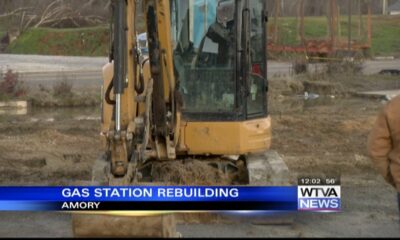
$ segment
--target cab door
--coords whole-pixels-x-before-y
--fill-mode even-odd
[[[243,15],[248,17],[249,19],[247,34],[246,38],[248,38],[249,43],[248,62],[247,71],[248,69],[247,84],[247,94],[246,113],[247,119],[253,119],[267,116],[267,71],[266,64],[267,60],[266,58],[267,54],[266,27],[267,22],[266,9],[266,0],[247,0],[248,13]]]

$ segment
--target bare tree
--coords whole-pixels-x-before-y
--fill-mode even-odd
[[[4,18],[20,14],[25,11],[32,9],[30,8],[19,8],[17,9],[16,9],[10,12],[7,12],[0,14],[0,18]]]
[[[108,7],[111,0],[91,0],[83,2],[80,0],[42,0],[38,1],[30,0],[0,0],[0,18],[11,18],[7,20],[7,28],[18,28],[22,32],[30,28],[44,27],[78,27],[98,25],[106,22],[109,17]]]

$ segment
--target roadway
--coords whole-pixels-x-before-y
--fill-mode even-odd
[[[52,85],[57,81],[66,80],[71,82],[74,87],[87,88],[96,88],[101,84],[102,78],[101,70],[104,64],[108,62],[108,59],[104,57],[76,57],[54,56],[26,55],[22,55],[0,54],[0,73],[10,69],[19,73],[20,80],[24,81],[30,88],[35,88],[40,84],[45,86]],[[366,61],[363,70],[364,74],[370,75],[378,73],[383,69],[400,69],[400,59],[392,60],[370,60]],[[268,76],[271,77],[290,75],[292,71],[291,62],[286,62],[268,61]],[[322,64],[315,64],[311,65],[312,69],[318,68]]]

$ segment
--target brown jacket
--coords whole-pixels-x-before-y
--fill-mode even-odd
[[[396,188],[399,193],[400,191],[400,95],[390,101],[379,115],[374,127],[368,138],[368,151],[373,161],[375,166],[379,172],[385,179],[389,183]]]

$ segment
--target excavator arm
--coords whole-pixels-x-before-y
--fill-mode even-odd
[[[113,40],[111,62],[104,67],[104,92],[102,134],[105,138],[105,145],[110,164],[111,173],[115,177],[123,177],[128,174],[129,164],[135,165],[139,162],[143,162],[147,155],[154,156],[160,159],[176,159],[175,148],[179,134],[176,128],[179,124],[179,117],[176,110],[175,91],[175,81],[173,69],[172,51],[170,33],[169,0],[144,0],[142,6],[146,21],[148,43],[149,47],[149,56],[140,56],[140,50],[136,38],[136,30],[135,21],[137,4],[135,0],[113,0]]]

